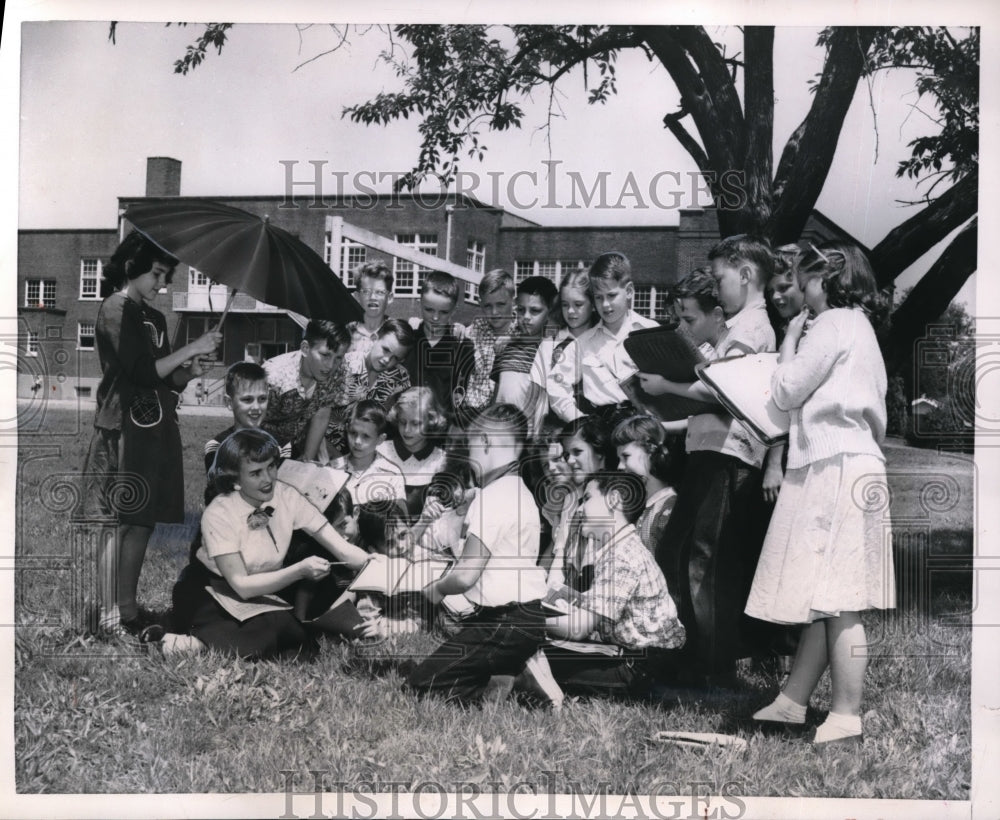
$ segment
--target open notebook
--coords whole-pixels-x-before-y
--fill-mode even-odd
[[[697,365],[696,372],[701,380],[734,417],[741,421],[753,435],[768,446],[788,438],[790,415],[775,405],[771,393],[771,378],[777,366],[778,353],[760,353],[743,356],[728,357]]]
[[[378,592],[387,595],[393,595],[410,592],[419,592],[431,582],[445,574],[452,562],[438,559],[426,559],[415,561],[402,557],[381,557],[377,559],[369,560],[348,587],[352,591]]]

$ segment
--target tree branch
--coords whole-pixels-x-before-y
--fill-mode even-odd
[[[678,111],[664,116],[663,121],[665,126],[692,158],[703,173],[711,170],[709,160],[701,146],[680,121],[689,114],[682,106]]]
[[[891,373],[903,363],[910,360],[914,342],[926,335],[926,326],[938,319],[977,267],[978,225],[975,217],[957,235],[892,315],[892,324],[885,347],[887,370]]]
[[[961,180],[923,209],[892,230],[872,250],[870,258],[879,286],[883,287],[891,283],[901,273],[946,236],[976,214],[978,206],[978,172],[969,175]]]
[[[779,163],[773,187],[779,193],[769,232],[776,242],[795,241],[801,233],[827,178],[845,118],[866,65],[866,53],[875,35],[875,28],[836,28],[831,35],[823,73],[807,116],[786,145]]]

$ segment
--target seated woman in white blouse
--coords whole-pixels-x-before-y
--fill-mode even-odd
[[[300,580],[320,581],[330,576],[331,560],[314,555],[284,566],[293,530],[304,529],[337,561],[355,572],[365,564],[369,554],[345,540],[314,505],[294,487],[277,479],[279,448],[274,438],[260,429],[240,429],[228,437],[219,447],[208,477],[218,494],[205,510],[201,523],[203,542],[192,563],[193,576],[175,600],[191,623],[190,634],[205,645],[252,659],[294,655],[313,656],[319,647],[293,612],[290,593]]]

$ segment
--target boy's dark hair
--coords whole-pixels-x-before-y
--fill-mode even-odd
[[[642,479],[634,474],[621,471],[599,471],[588,475],[584,485],[594,482],[601,493],[605,497],[612,492],[617,492],[620,498],[620,506],[612,509],[620,509],[626,519],[630,523],[635,523],[644,509],[646,497],[645,485]]]
[[[549,311],[551,311],[558,295],[558,288],[551,280],[543,276],[532,276],[525,279],[517,285],[516,294],[519,296],[524,294],[537,296],[541,298]]]
[[[459,288],[457,280],[449,274],[439,271],[429,271],[420,286],[420,294],[422,295],[430,291],[449,298],[453,304],[457,303],[459,295]]]
[[[426,497],[436,497],[446,508],[453,509],[458,506],[458,494],[464,494],[466,490],[476,485],[476,478],[474,470],[469,460],[449,457],[441,469],[433,477],[427,488]]]
[[[768,241],[762,237],[748,234],[741,234],[725,238],[711,249],[707,257],[711,261],[717,258],[723,259],[728,265],[737,267],[747,262],[755,269],[758,281],[761,286],[765,285],[773,274],[775,266],[775,255]]]
[[[378,329],[375,335],[375,339],[379,340],[390,334],[394,335],[402,347],[408,350],[412,348],[415,342],[415,334],[408,322],[395,318],[387,318]]]
[[[331,351],[336,351],[342,347],[349,346],[351,341],[350,332],[343,326],[330,320],[309,320],[304,332],[303,341],[312,346],[325,340]]]
[[[653,477],[667,484],[672,484],[673,474],[673,460],[668,448],[666,434],[661,424],[650,415],[640,414],[622,420],[613,430],[612,439],[616,447],[621,447],[633,442],[642,447],[649,457],[649,471]]]
[[[614,445],[611,440],[608,425],[601,419],[594,415],[577,418],[564,426],[559,434],[559,441],[565,441],[579,435],[582,440],[589,445],[593,451],[601,456],[605,466],[616,463],[617,459]]]
[[[357,290],[361,288],[361,281],[363,277],[377,279],[383,283],[386,289],[388,294],[392,294],[394,282],[394,277],[391,269],[384,261],[378,260],[371,260],[360,264],[352,271],[353,279]]]
[[[528,422],[523,412],[517,407],[511,404],[491,404],[478,413],[469,426],[469,433],[496,433],[513,435],[519,443],[523,444],[527,438]]]
[[[391,554],[396,550],[389,548],[396,545],[391,545],[387,534],[394,531],[399,523],[405,523],[405,517],[400,509],[393,503],[385,501],[365,502],[359,506],[357,522],[360,541],[363,548],[369,552],[384,554]]]
[[[355,421],[361,421],[371,423],[375,426],[378,435],[384,433],[387,426],[387,414],[382,404],[374,400],[366,399],[357,402],[351,409],[345,422],[345,428]]]
[[[257,463],[277,460],[280,455],[280,449],[278,443],[269,433],[257,428],[245,428],[233,432],[220,444],[208,474],[209,483],[216,494],[233,493],[238,480],[241,463],[248,461]]]
[[[262,366],[254,362],[241,361],[233,364],[227,370],[225,380],[225,392],[231,398],[235,396],[239,385],[244,384],[253,384],[267,381],[267,374]]]
[[[353,499],[349,491],[345,487],[337,493],[329,503],[324,512],[325,517],[333,526],[340,518],[351,516],[354,511],[354,506]]]
[[[631,266],[627,257],[622,253],[615,251],[602,254],[593,262],[588,271],[588,275],[591,280],[596,279],[612,280],[623,286],[632,282]]]
[[[867,257],[862,249],[854,243],[841,241],[823,242],[819,247],[813,246],[807,251],[799,262],[798,271],[801,276],[821,276],[829,307],[833,308],[850,307],[861,307],[875,325],[883,318],[886,307],[885,301],[879,291],[875,276]]]
[[[177,264],[180,260],[153,242],[137,230],[132,230],[119,245],[102,271],[102,278],[100,294],[102,298],[110,295],[125,284],[126,279],[130,280],[149,272],[156,263],[164,264],[169,269],[165,277],[166,284],[170,284]]]
[[[717,307],[722,307],[719,298],[718,284],[707,268],[697,268],[673,286],[671,290],[671,295],[674,300],[689,298],[694,300],[702,312],[707,313]]]

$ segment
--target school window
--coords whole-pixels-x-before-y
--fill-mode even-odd
[[[560,262],[559,281],[561,282],[563,276],[569,273],[579,271],[586,272],[589,268],[590,262],[583,260],[561,260]]]
[[[78,339],[77,348],[80,350],[94,350],[95,346],[95,325],[92,323],[84,323],[82,322],[78,324]]]
[[[347,287],[355,287],[353,271],[367,261],[367,247],[345,237],[341,244],[341,279]]]
[[[534,261],[517,260],[519,261],[515,261],[515,273],[514,271],[515,284],[519,284],[530,276],[534,275]]]
[[[466,267],[475,272],[481,274],[485,273],[485,244],[477,240],[470,240],[467,247]],[[474,304],[479,304],[478,295],[478,286],[468,281],[465,285],[465,301]]]
[[[521,260],[515,261],[515,283],[518,284],[530,276],[544,276],[558,285],[566,273],[579,270],[587,270],[589,263],[583,260]]]
[[[91,299],[95,300],[99,298],[99,281],[103,267],[103,263],[100,259],[90,258],[81,258],[80,285],[80,299]]]
[[[654,307],[656,303],[655,287],[647,286],[635,287],[632,304],[632,310],[641,315],[648,318],[655,318],[655,311]]]
[[[39,348],[39,337],[37,332],[29,330],[27,330],[24,339],[24,351],[26,356],[37,357]]]
[[[423,266],[416,265],[412,262],[398,257],[393,257],[394,294],[413,296],[419,294],[419,287],[427,273],[430,269]],[[397,234],[394,238],[396,242],[427,254],[437,256],[437,234]]]
[[[46,280],[30,279],[26,281],[25,298],[24,307],[51,308],[55,308],[56,302],[56,282],[53,280]]]

